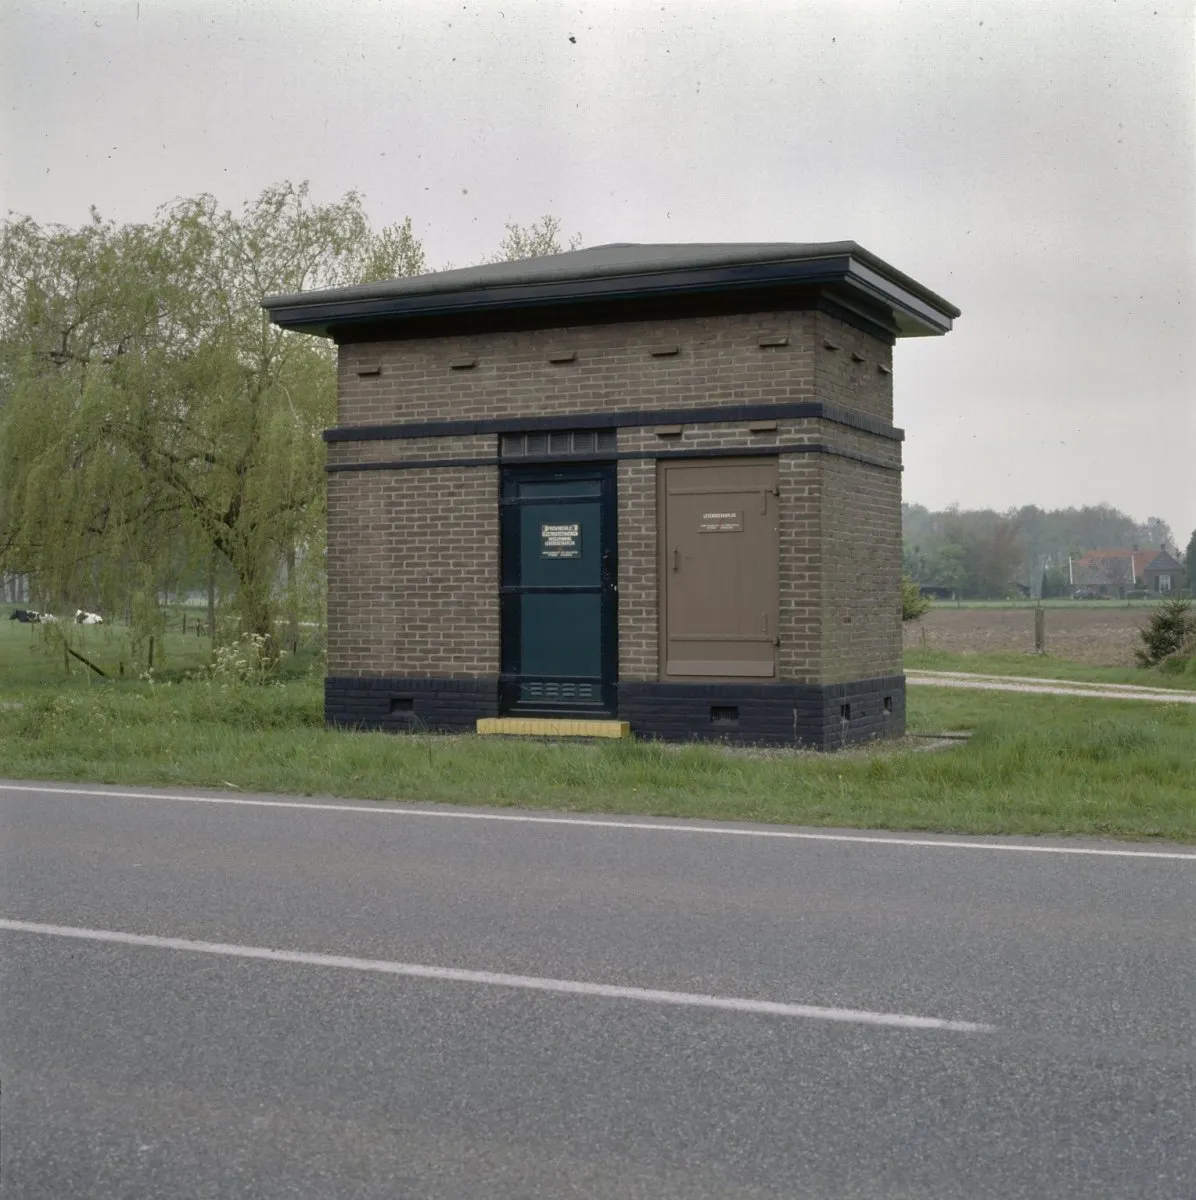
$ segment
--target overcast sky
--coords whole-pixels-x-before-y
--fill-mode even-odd
[[[896,422],[907,429],[905,499],[933,506],[1063,506],[1108,501],[1138,517],[1163,516],[1183,546],[1196,525],[1196,304],[1196,46],[1191,2],[1119,0],[884,0],[559,3],[555,0],[107,0],[5,0],[0,7],[0,205],[44,222],[81,223],[91,204],[118,221],[144,220],[172,197],[208,192],[235,207],[273,181],[308,179],[320,200],[359,188],[378,225],[411,216],[433,263],[464,265],[496,250],[505,223],[553,213],[589,245],[615,241],[855,240],[958,305],[964,315],[946,338],[903,340],[895,353]]]

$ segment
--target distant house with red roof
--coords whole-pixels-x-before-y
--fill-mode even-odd
[[[1126,592],[1138,588],[1158,593],[1177,592],[1183,585],[1183,566],[1163,548],[1147,550],[1115,548],[1094,550],[1070,560],[1071,580],[1073,588],[1089,590],[1099,595],[1123,598]]]

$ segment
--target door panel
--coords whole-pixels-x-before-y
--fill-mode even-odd
[[[521,599],[521,674],[544,677],[575,676],[598,679],[602,674],[601,651],[601,597],[597,594],[524,593]]]
[[[600,497],[592,500],[550,502],[537,500],[520,504],[521,550],[521,585],[525,587],[548,586],[596,586],[600,584],[601,558],[599,550],[602,517]]]
[[[500,685],[502,711],[518,713],[604,713],[615,711],[617,658],[614,470],[603,464],[571,467],[521,467],[504,470],[502,488],[502,671]]]
[[[770,458],[661,464],[660,497],[662,542],[662,675],[677,678],[712,677],[775,678],[778,611],[778,542],[777,461]]]

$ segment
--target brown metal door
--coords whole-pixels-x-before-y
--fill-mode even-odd
[[[666,678],[775,678],[778,619],[778,538],[777,459],[757,458],[748,460],[722,459],[659,464],[659,501],[662,676]]]

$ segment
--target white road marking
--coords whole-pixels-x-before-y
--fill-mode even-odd
[[[275,962],[358,971],[435,981],[463,983],[579,996],[628,1000],[654,1004],[908,1029],[926,1029],[965,1033],[991,1033],[996,1027],[989,1024],[904,1014],[759,1000],[462,969],[408,963],[112,931],[0,918],[0,929],[63,938]]]
[[[415,807],[408,801],[374,801],[370,805],[257,799],[231,796],[207,796],[6,783],[0,783],[0,792],[28,792],[51,795],[82,796],[296,810],[355,813],[377,816],[420,817],[636,831],[710,835],[781,840],[797,840],[872,845],[1106,857],[1196,861],[1196,852],[1163,851],[953,840],[945,838],[918,838],[863,834],[827,833],[766,827],[748,828],[694,824],[535,815],[523,813],[461,811],[450,807],[432,809]]]

